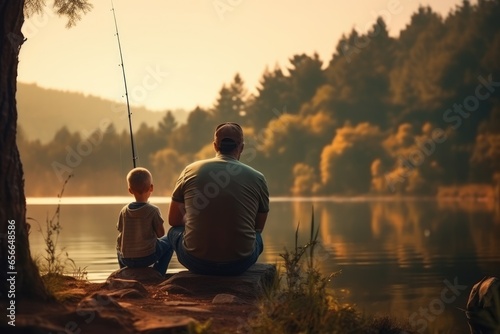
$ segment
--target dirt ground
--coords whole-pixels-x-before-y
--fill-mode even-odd
[[[202,326],[209,324],[210,333],[248,333],[247,320],[256,315],[258,311],[256,302],[226,303],[212,303],[213,295],[198,296],[179,294],[173,294],[162,291],[157,284],[143,284],[147,291],[146,297],[140,298],[136,296],[116,298],[117,303],[108,301],[95,305],[96,312],[92,312],[92,307],[83,309],[81,302],[93,294],[102,292],[101,296],[109,294],[110,290],[103,289],[105,284],[67,279],[57,294],[59,302],[45,303],[30,301],[19,301],[16,317],[16,329],[1,322],[0,333],[65,333],[128,333],[154,333],[160,328],[168,325],[174,328],[178,325],[177,330],[184,328],[187,323],[194,320]],[[184,332],[180,330],[175,333]]]

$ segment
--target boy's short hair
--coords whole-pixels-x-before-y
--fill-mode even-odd
[[[134,192],[139,193],[143,193],[149,190],[152,183],[152,175],[146,168],[138,167],[133,169],[128,173],[127,177],[128,187]]]

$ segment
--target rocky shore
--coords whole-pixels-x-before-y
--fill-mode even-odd
[[[2,323],[0,329],[2,333],[164,333],[187,333],[191,330],[199,330],[209,325],[213,333],[229,333],[246,332],[247,321],[256,315],[258,311],[256,301],[276,277],[276,266],[265,264],[256,264],[242,275],[234,277],[206,276],[196,275],[184,270],[165,279],[151,268],[135,269],[125,268],[111,274],[105,283],[92,283],[73,279],[68,277],[64,279],[63,286],[56,294],[58,302],[44,303],[29,301],[20,301],[15,328]]]

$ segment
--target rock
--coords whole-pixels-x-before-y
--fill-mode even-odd
[[[267,287],[271,286],[276,274],[276,267],[273,265],[257,263],[250,268],[244,273],[238,276],[220,276],[200,275],[192,273],[188,271],[181,271],[159,285],[170,293],[184,293],[181,291],[188,291],[190,295],[203,296],[209,296],[213,297],[218,294],[231,294],[243,299],[250,300],[255,299],[260,296]]]
[[[164,334],[173,333],[188,333],[191,331],[189,329],[192,325],[197,323],[194,319],[184,316],[149,316],[142,318],[134,323],[136,333],[147,334],[153,334],[160,333]]]
[[[60,300],[65,301],[65,302],[70,301],[76,302],[82,299],[87,293],[84,289],[80,288],[75,288],[71,289],[65,290],[55,292],[55,295],[59,301]]]
[[[137,290],[138,292],[142,294],[147,295],[147,291],[145,287],[139,282],[135,280],[126,279],[112,278],[108,278],[105,283],[104,282],[103,288],[110,290],[131,289]]]
[[[111,297],[120,299],[125,298],[130,298],[134,299],[145,298],[147,295],[147,293],[143,293],[135,289],[121,289],[119,290],[115,290],[108,294]]]
[[[106,294],[112,297],[121,299],[124,298],[144,298],[148,296],[148,292],[144,286],[139,282],[135,280],[122,279],[116,278],[108,278],[103,287],[104,289],[115,290]]]
[[[144,283],[157,283],[166,279],[157,271],[151,267],[139,268],[131,268],[125,267],[114,272],[110,274],[108,278],[118,278],[122,279],[135,280]]]
[[[466,309],[466,314],[469,325],[471,329],[471,333],[498,333],[494,330],[500,330],[500,279],[496,277],[484,277],[481,281],[474,285],[470,293]]]
[[[130,302],[118,301],[120,302],[118,302],[121,307],[126,308],[133,308],[134,306],[134,304]]]
[[[233,295],[229,294],[218,294],[213,298],[212,303],[215,304],[243,304],[246,302],[245,301]]]
[[[207,309],[199,307],[191,306],[178,306],[177,309],[190,312],[201,313],[211,313],[211,311]]]
[[[161,312],[156,309],[154,313],[149,309],[143,309],[143,305],[147,304],[151,301],[128,303],[118,303],[111,295],[124,293],[127,289],[119,290],[101,290],[90,295],[77,304],[66,305],[36,301],[20,301],[23,312],[17,312],[15,327],[6,324],[6,322],[0,324],[0,333],[86,333],[155,334],[156,333],[189,333],[198,322],[189,316],[170,314],[170,306],[160,307]],[[202,307],[189,309],[190,304],[180,302],[179,306],[188,308],[185,313],[204,315]],[[131,293],[139,293],[134,289],[130,289]]]
[[[162,291],[168,294],[172,294],[173,295],[177,294],[184,295],[193,295],[192,291],[191,291],[184,287],[174,284],[169,284],[165,281],[164,283],[160,284],[160,291]]]
[[[177,301],[165,301],[164,304],[170,306],[195,306],[200,304],[195,302]]]
[[[112,297],[104,293],[100,292],[96,292],[91,295],[83,299],[77,306],[77,310],[82,310],[86,309],[99,310],[105,309],[111,311],[117,311],[125,313],[129,312],[123,307]]]
[[[103,327],[122,332],[131,332],[132,324],[131,318],[134,314],[122,306],[112,297],[101,292],[96,292],[81,301],[76,308],[76,312],[80,325],[81,331],[84,332],[89,328],[96,326]],[[97,321],[101,323],[101,324],[93,322]]]
[[[187,333],[190,326],[197,322],[193,319],[185,316],[157,316],[136,308],[132,310],[124,307],[117,302],[114,298],[101,292],[97,292],[92,295],[84,299],[78,306],[76,310],[82,321],[92,324],[94,318],[99,319],[109,328],[106,332],[113,333],[139,333],[143,334],[166,333]],[[117,290],[116,292],[124,290]]]
[[[133,327],[133,322],[128,318],[131,316],[119,313],[109,313],[102,309],[77,309],[76,311],[50,312],[44,314],[20,315],[16,319],[15,333],[110,333],[137,333]],[[12,333],[12,326],[5,331],[2,328],[2,333]]]

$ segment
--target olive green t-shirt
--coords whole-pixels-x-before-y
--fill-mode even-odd
[[[198,161],[187,166],[183,171],[177,181],[172,197],[173,201],[184,203],[186,210],[184,240],[184,248],[190,254],[200,259],[217,262],[229,262],[239,260],[252,254],[255,242],[255,221],[257,213],[265,213],[269,211],[269,195],[266,180],[263,174],[238,160],[228,156],[218,154],[215,158]]]

